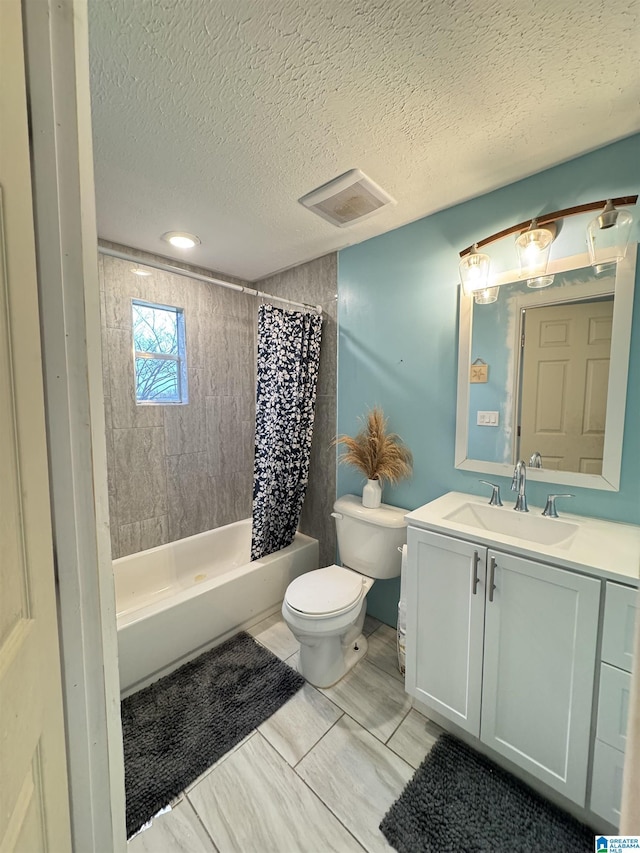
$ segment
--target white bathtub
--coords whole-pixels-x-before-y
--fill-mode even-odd
[[[113,564],[115,583],[121,692],[125,695],[166,674],[199,653],[222,642],[239,630],[250,627],[280,608],[287,585],[296,577],[319,566],[318,541],[298,532],[291,545],[258,561],[250,562],[251,519],[248,519],[115,560]]]

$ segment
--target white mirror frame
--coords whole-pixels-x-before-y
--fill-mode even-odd
[[[633,244],[627,248],[626,257],[618,263],[616,271],[611,350],[602,474],[595,475],[546,469],[527,468],[527,478],[534,480],[573,487],[615,491],[619,490],[625,415],[636,265],[637,246]],[[458,375],[455,457],[455,468],[489,475],[512,476],[513,466],[509,464],[474,460],[467,457],[469,422],[469,369],[471,359],[473,296],[465,296],[460,286],[459,321]],[[590,257],[585,253],[549,263],[548,274],[556,274],[590,266]],[[520,281],[519,272],[513,270],[499,275],[494,283],[501,286]],[[540,297],[523,295],[519,301],[517,310],[534,300],[539,301]],[[519,375],[519,365],[514,365],[513,377]],[[610,288],[603,288],[603,293],[611,293]],[[520,353],[520,347],[515,347],[514,352]]]

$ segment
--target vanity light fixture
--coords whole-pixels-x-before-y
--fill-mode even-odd
[[[161,238],[176,248],[185,249],[189,249],[201,243],[200,239],[196,235],[185,232],[171,231],[163,234]]]
[[[521,273],[521,277],[531,280],[545,276],[552,243],[556,234],[556,227],[554,223],[550,223],[544,227],[539,227],[536,219],[534,219],[527,230],[522,232],[515,240]]]
[[[487,289],[490,265],[490,259],[488,255],[478,252],[478,247],[476,243],[465,256],[461,260],[459,264],[460,275],[463,288],[466,295],[474,294],[475,292]]]
[[[600,215],[591,221],[587,228],[587,239],[591,263],[597,274],[613,267],[625,257],[633,219],[631,215],[626,211],[616,209],[612,200],[607,200],[605,206]]]
[[[597,210],[601,213],[590,222],[587,231],[587,240],[592,264],[597,274],[608,269],[624,258],[633,220],[631,214],[616,207],[636,205],[638,194],[591,202],[552,212],[507,228],[473,244],[460,252],[460,277],[465,295],[473,295],[477,303],[484,304],[495,301],[495,298],[477,298],[477,291],[497,291],[497,287],[489,286],[490,257],[478,249],[512,234],[517,234],[516,243],[522,278],[526,277],[528,287],[541,288],[551,285],[555,277],[546,274],[551,246],[556,234],[556,222],[564,218]]]

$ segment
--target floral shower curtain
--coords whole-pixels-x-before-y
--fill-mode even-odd
[[[297,528],[307,486],[320,352],[322,317],[317,314],[283,310],[270,305],[262,305],[258,315],[258,340],[255,449],[253,497],[253,518],[251,559],[256,560],[292,543]]]

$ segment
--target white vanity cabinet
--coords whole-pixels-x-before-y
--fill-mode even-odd
[[[502,552],[483,545],[408,526],[406,687],[409,693],[551,787],[582,806],[585,802],[601,582],[594,578]]]

